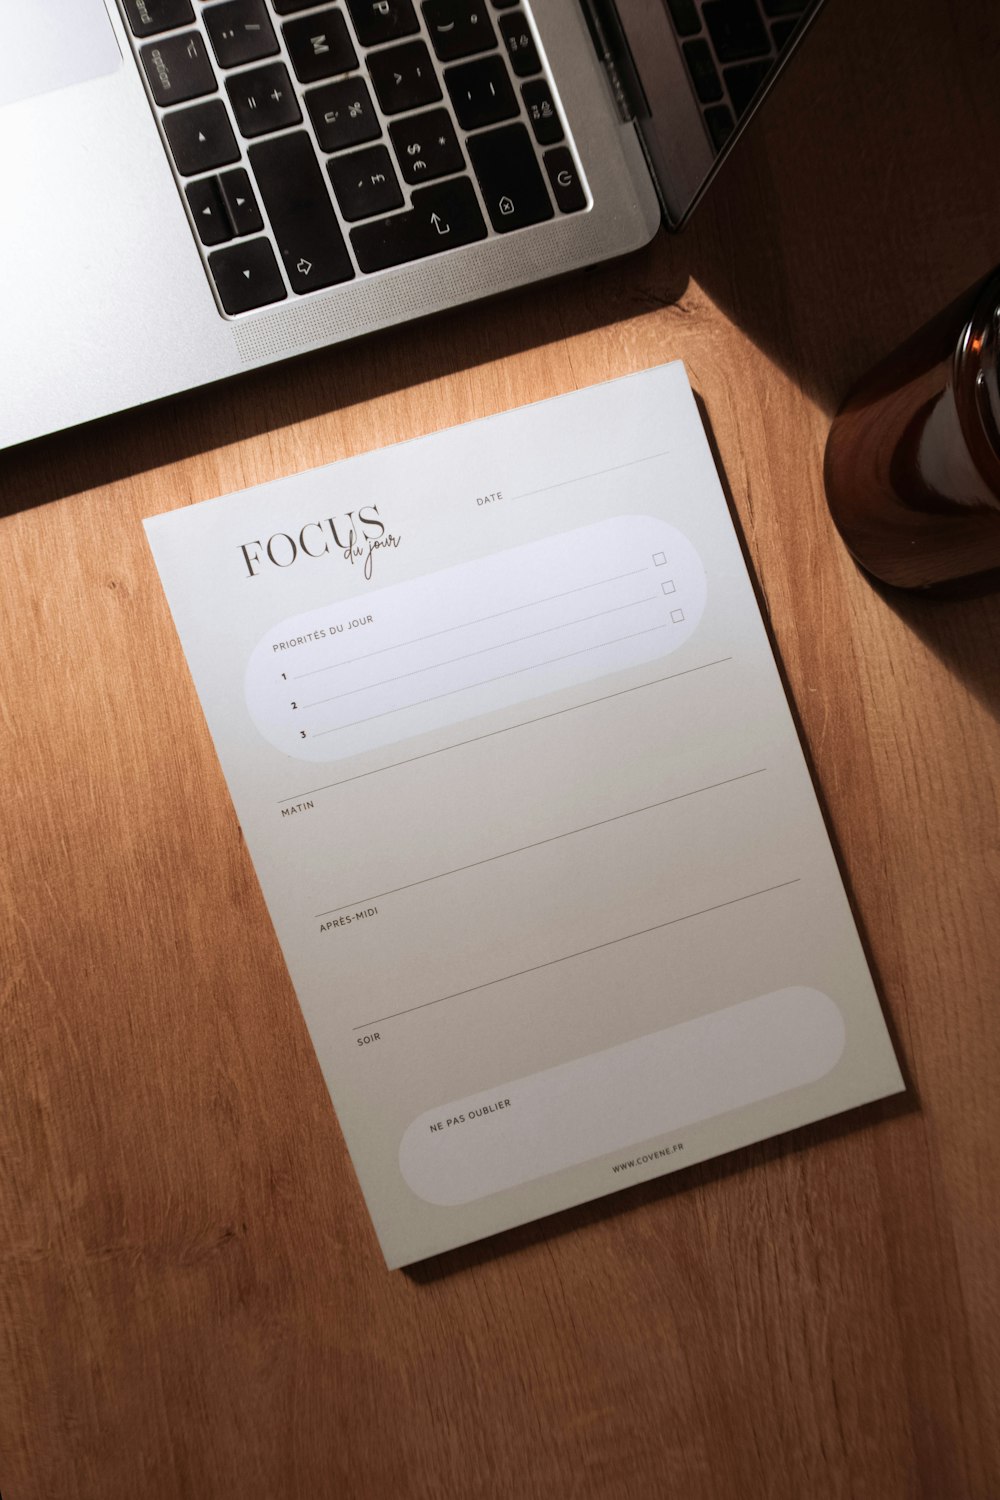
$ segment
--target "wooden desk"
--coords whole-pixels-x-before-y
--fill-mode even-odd
[[[1000,258],[996,164],[1000,125],[1000,18],[993,0],[832,0],[803,54],[686,234],[621,263],[11,453],[1,460],[3,844],[0,1167],[0,1487],[6,1500],[379,1500],[570,1497],[959,1499],[1000,1496],[1000,1294],[998,1241],[1000,596],[955,604],[881,595],[859,576],[830,528],[819,477],[829,416],[852,377]],[[705,402],[911,1085],[908,1102],[853,1115],[617,1195],[400,1275],[385,1273],[138,525],[144,515],[680,356]]]

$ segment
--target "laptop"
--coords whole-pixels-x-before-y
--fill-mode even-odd
[[[635,250],[662,226],[679,227],[818,9],[814,0],[263,0],[0,0],[0,181],[4,195],[0,298],[4,361],[0,385],[0,446],[7,446],[326,345]]]

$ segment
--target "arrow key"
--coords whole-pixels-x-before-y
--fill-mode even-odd
[[[263,227],[263,222],[246,170],[235,169],[220,175],[219,184],[224,204],[231,224],[236,235],[240,236],[260,231]]]
[[[286,298],[287,294],[271,245],[267,239],[260,238],[217,250],[207,258],[225,311],[230,314],[242,313]]]
[[[219,99],[172,112],[163,117],[163,127],[178,171],[185,176],[199,174],[237,160],[240,154],[225,107]]]
[[[185,190],[189,206],[198,235],[204,245],[213,246],[231,239],[233,234],[216,178],[205,178],[188,185]]]

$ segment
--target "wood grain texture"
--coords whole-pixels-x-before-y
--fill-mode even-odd
[[[991,0],[831,0],[806,47],[685,234],[611,266],[36,444],[0,457],[0,729],[3,733],[0,1064],[0,1488],[6,1500],[448,1500],[679,1496],[686,1500],[991,1500],[1000,1494],[1000,1252],[997,1229],[1000,1044],[1000,596],[943,603],[877,592],[859,575],[832,530],[819,477],[831,412],[862,370],[1000,259],[996,166],[1000,124],[1000,16]],[[910,1084],[909,1097],[641,1186],[400,1274],[383,1266],[180,652],[139,522],[144,516],[677,357],[684,357],[709,419]]]

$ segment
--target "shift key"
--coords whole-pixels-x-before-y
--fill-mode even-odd
[[[351,240],[361,269],[367,273],[419,259],[485,238],[487,231],[471,182],[465,177],[415,190],[412,194],[412,209],[361,225],[351,232]]]
[[[291,287],[297,293],[304,293],[353,278],[354,272],[332,204],[309,137],[302,131],[280,136],[249,147],[248,156]]]

